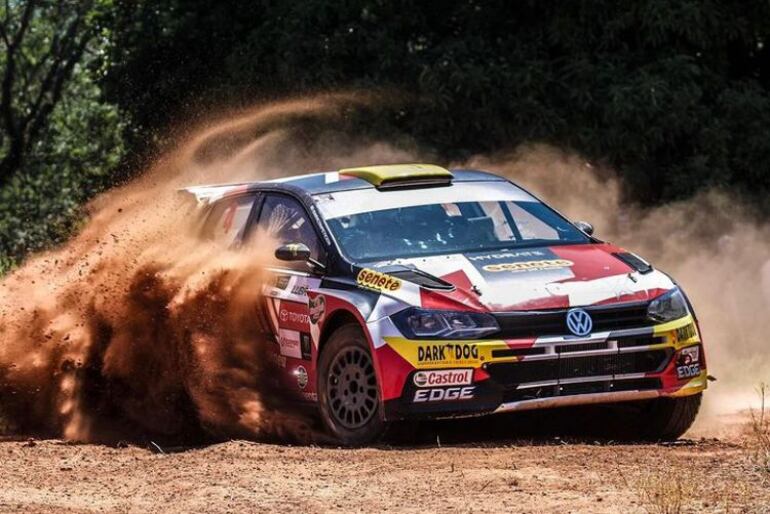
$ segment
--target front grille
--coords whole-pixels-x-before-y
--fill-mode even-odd
[[[496,350],[492,350],[492,358],[500,358],[515,357],[537,355],[545,354],[547,348],[543,347],[531,347],[527,348],[507,349]]]
[[[626,391],[635,391],[656,390],[662,387],[660,379],[654,378],[639,378],[641,379],[617,380],[608,380],[575,384],[570,384],[533,388],[509,390],[503,393],[503,403],[510,402],[576,395]]]
[[[600,342],[598,343],[582,343],[576,344],[562,345],[556,346],[556,353],[570,353],[587,351],[607,349],[607,342]]]
[[[667,364],[671,354],[671,349],[627,353],[616,353],[593,356],[560,357],[552,359],[501,363],[489,363],[485,369],[494,381],[505,387],[512,387],[522,383],[551,381],[564,379],[614,375],[634,373],[647,373],[659,371]]]
[[[503,338],[516,338],[561,335],[569,334],[566,323],[566,316],[569,309],[554,309],[556,310],[495,313],[494,315],[501,329],[497,336]],[[648,302],[638,303],[609,306],[596,306],[583,308],[592,316],[593,332],[598,332],[649,326],[655,323],[647,317],[647,310]]]
[[[642,346],[650,346],[665,343],[666,339],[664,336],[633,336],[631,337],[624,337],[616,339],[618,348],[626,348]]]

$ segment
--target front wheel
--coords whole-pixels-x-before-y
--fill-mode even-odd
[[[386,426],[382,409],[379,390],[373,362],[365,336],[357,325],[350,324],[337,329],[331,336],[327,344],[322,351],[318,361],[317,388],[321,418],[328,431],[342,444],[348,446],[364,445],[377,441],[382,435]]]
[[[669,441],[676,440],[688,430],[696,418],[701,402],[702,394],[676,398],[659,398],[651,401],[641,413],[638,423],[640,438],[644,440],[661,441]]]

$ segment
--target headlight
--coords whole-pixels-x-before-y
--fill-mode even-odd
[[[655,299],[648,305],[648,316],[652,319],[659,322],[666,322],[681,318],[689,314],[689,310],[687,302],[682,292],[678,287]]]
[[[394,314],[391,318],[399,330],[409,339],[469,339],[478,338],[499,331],[499,325],[492,315],[481,313],[428,310],[416,308],[410,308]]]

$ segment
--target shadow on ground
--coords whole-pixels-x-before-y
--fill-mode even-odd
[[[603,444],[641,442],[649,445],[650,441],[639,441],[635,435],[639,432],[634,424],[639,419],[635,404],[623,405],[603,405],[572,407],[514,413],[506,413],[479,417],[402,423],[394,427],[385,442],[394,446],[485,445],[525,444],[529,445],[552,444],[561,442]]]
[[[373,446],[383,449],[395,449],[446,446],[503,446],[512,444],[529,446],[563,444],[567,443],[576,444],[651,443],[635,440],[636,427],[632,424],[639,419],[634,404],[571,407],[441,420],[411,420],[393,424],[381,442]],[[114,447],[137,446],[159,453],[166,453],[190,450],[220,443],[228,440],[207,435],[199,426],[182,434],[169,435],[133,433],[131,437],[120,436],[114,432],[104,432],[102,437],[90,442]],[[56,434],[42,433],[23,433],[7,431],[0,433],[0,441],[56,438]],[[331,447],[339,446],[333,441],[326,439],[321,433],[320,421],[316,421],[316,428],[319,438],[308,445]],[[256,442],[281,445],[304,446],[301,442],[271,438],[257,438]],[[307,420],[311,413],[302,410],[302,414]],[[675,444],[688,444],[688,440],[682,440]]]

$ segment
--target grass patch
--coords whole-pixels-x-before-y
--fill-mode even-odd
[[[680,473],[663,471],[659,473],[646,475],[639,480],[636,484],[637,491],[643,503],[644,510],[651,514],[681,514],[688,511],[688,501],[693,498],[695,493],[693,485]],[[664,469],[669,467],[664,465]]]
[[[757,470],[770,477],[770,416],[767,411],[767,402],[770,398],[770,385],[763,383],[757,389],[760,399],[760,405],[759,410],[751,409],[748,434],[748,448],[752,463],[756,466]]]

